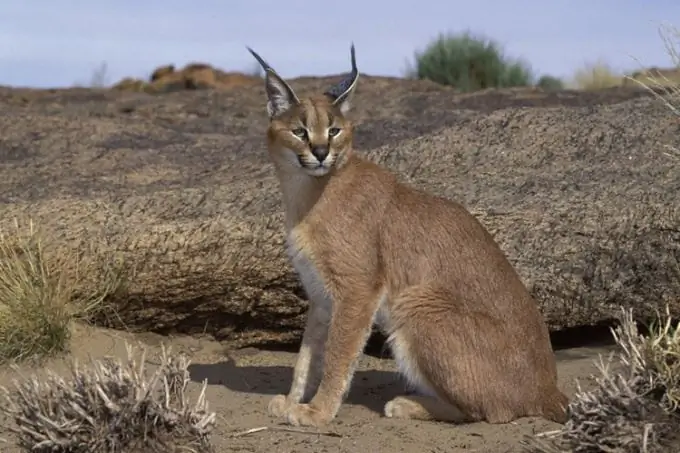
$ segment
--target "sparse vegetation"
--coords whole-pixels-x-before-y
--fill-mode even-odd
[[[623,75],[614,70],[609,64],[604,61],[600,60],[593,63],[587,64],[575,71],[572,83],[575,88],[583,90],[594,90],[614,87],[622,85],[623,79]]]
[[[559,78],[553,76],[547,75],[542,75],[536,83],[536,86],[548,90],[560,90],[564,88],[564,82]]]
[[[24,451],[63,453],[102,453],[185,452],[205,453],[212,450],[209,439],[216,415],[209,411],[204,392],[190,405],[186,392],[188,380],[188,359],[173,357],[164,350],[159,370],[146,374],[144,356],[137,361],[129,348],[127,362],[95,358],[87,368],[74,363],[65,378],[49,369],[36,376],[18,381],[8,388],[0,387],[6,403],[0,411],[12,421],[13,441],[17,440]],[[640,334],[634,321],[633,310],[622,311],[621,324],[613,331],[618,347],[616,354],[600,361],[598,374],[592,377],[594,388],[580,388],[570,404],[570,421],[560,429],[528,438],[524,446],[527,451],[535,453],[667,453],[680,451],[680,327],[667,312],[652,325],[648,334]],[[68,350],[72,322],[79,320],[88,320],[106,308],[108,297],[120,289],[123,275],[116,266],[94,278],[89,266],[76,264],[83,257],[55,255],[46,250],[53,245],[30,224],[22,227],[18,224],[10,231],[0,231],[0,364],[43,358]],[[529,65],[520,60],[508,58],[496,42],[467,33],[460,35],[441,35],[422,52],[418,52],[410,76],[454,86],[462,91],[472,91],[491,87],[536,86],[548,90],[561,90],[566,82],[547,74],[534,81]],[[215,260],[170,268],[177,262],[189,261],[189,254],[169,256],[169,263],[150,270],[149,281],[188,276],[186,284],[163,288],[163,298],[173,291],[173,303],[188,294],[187,300],[208,288],[216,295],[223,287],[234,288],[232,300],[262,301],[261,306],[249,305],[245,316],[235,319],[247,321],[252,306],[254,311],[274,300],[298,302],[296,293],[277,280],[274,290],[259,288],[248,283],[260,278],[249,276],[244,289],[238,288],[242,279],[233,277],[214,264],[226,260],[220,247],[238,236],[229,236],[221,242],[208,238],[203,241],[190,239],[197,230],[212,228],[212,219],[185,227],[187,221],[182,216],[180,227],[175,228],[169,213],[167,218],[147,220],[151,230],[172,231],[174,237],[160,238],[176,250],[210,250]],[[609,297],[598,298],[607,286],[618,287],[617,298],[630,288],[643,293],[652,286],[664,287],[667,283],[658,276],[667,261],[642,261],[636,250],[650,246],[650,256],[666,247],[664,239],[640,234],[635,250],[606,250],[601,255],[573,255],[597,271],[597,291],[578,293],[579,301],[613,299]],[[208,65],[194,64],[179,69],[169,64],[157,79],[125,79],[115,85],[114,89],[152,93],[199,89],[225,89],[253,85],[262,91],[262,68],[254,62],[253,69],[240,73],[227,73]],[[680,115],[680,71],[667,71],[650,68],[625,76],[601,61],[582,67],[567,84],[579,89],[592,90],[622,85],[626,80],[650,90],[676,115]],[[162,112],[162,119],[184,124],[188,112],[194,117],[189,134],[203,126],[217,140],[224,135],[224,111],[238,118],[249,118],[249,114],[238,110],[239,99],[230,95],[227,110],[219,110],[219,119],[210,118],[199,124],[204,112],[188,104],[171,104],[186,98],[163,100],[142,109],[145,116]],[[85,152],[89,149],[98,149],[99,143],[121,141],[117,134],[130,124],[129,118],[104,125],[110,131],[72,151],[80,153],[79,162],[95,162],[81,173],[100,174],[91,170],[102,161]],[[286,332],[266,342],[291,341],[299,326],[289,313],[297,309],[286,306],[285,310],[265,312],[272,323],[266,326],[269,331]],[[185,311],[208,313],[194,324],[203,326],[203,319],[214,318],[218,322],[205,323],[205,331],[219,332],[231,341],[242,332],[224,334],[231,326],[212,327],[220,321],[214,314],[229,309],[217,295],[215,306],[194,308],[192,304],[182,308],[181,316],[187,317]],[[617,153],[631,143],[609,139],[634,123],[611,121],[612,126],[592,133],[603,136],[603,149]],[[652,269],[648,282],[612,280],[611,276],[628,272],[623,266],[608,273],[609,263],[625,260],[632,276],[642,269]],[[386,118],[417,111],[424,101],[434,97],[418,94],[419,101],[389,106],[393,111],[376,113]],[[668,26],[663,28],[664,40],[676,66],[680,68],[676,43],[680,41],[680,31]],[[159,147],[173,139],[164,128],[163,133],[139,131],[139,135],[130,134],[129,140],[140,140],[143,146],[155,139]],[[463,136],[470,132],[461,130],[455,146],[463,147],[493,142],[479,131],[479,122],[475,121],[477,129],[473,140]],[[166,170],[146,156],[126,166],[110,165],[120,175],[132,167],[152,162],[147,168],[159,174]],[[607,123],[612,117],[574,114],[575,120],[566,126],[575,131],[603,117]],[[107,87],[107,66],[104,62],[92,75],[88,87]],[[667,124],[650,128],[651,122],[636,129],[644,143],[653,143],[661,134],[645,139],[646,132],[653,129],[667,131]],[[540,119],[529,111],[512,126],[541,126]],[[520,137],[528,149],[533,139],[556,131],[551,128],[532,127],[537,135]],[[260,390],[257,382],[238,387],[225,379],[223,387],[234,393],[246,389]],[[565,148],[561,137],[549,137],[551,141],[529,149]],[[261,255],[248,254],[256,258],[241,265],[255,267],[259,258],[263,263],[274,255],[263,249]],[[286,313],[284,329],[272,325],[280,321],[270,313]],[[169,325],[167,313],[161,303],[156,303],[162,316],[152,315]],[[209,274],[229,277],[228,285],[216,280],[204,281]],[[564,174],[592,174],[581,167],[574,167]],[[444,174],[440,168],[434,168],[432,182],[445,188],[435,176]],[[481,126],[498,135],[494,123],[482,121]],[[567,119],[546,114],[551,125]],[[47,135],[53,133],[55,127],[51,124],[38,132]],[[56,158],[44,154],[39,162],[57,162]],[[223,235],[230,225],[218,224],[217,234]],[[127,245],[127,236],[120,235],[118,250]],[[437,137],[444,145],[450,142],[451,134]],[[122,217],[115,229],[123,231],[127,219]],[[534,275],[545,275],[544,269],[528,268]],[[258,345],[265,340],[251,336],[246,340]],[[243,239],[240,224],[238,241],[254,243],[249,237]],[[564,299],[571,298],[574,293],[569,285],[561,285],[569,291]],[[536,255],[527,254],[522,260],[529,264]],[[219,142],[220,149],[231,149],[229,142]],[[403,127],[402,123],[391,123],[385,118],[386,126]],[[38,122],[33,120],[24,128],[31,131]],[[481,167],[485,175],[496,174],[486,167]],[[271,274],[278,279],[280,265],[274,262],[278,267]],[[131,159],[146,153],[128,152]],[[536,284],[537,289],[544,292],[549,286]],[[120,110],[127,112],[134,107],[122,105]],[[516,212],[523,215],[524,206],[517,206]],[[104,111],[103,104],[97,104],[97,113]],[[242,141],[237,146],[251,146],[250,142]],[[78,141],[66,134],[69,144]],[[159,187],[167,181],[159,178],[156,183]],[[150,241],[137,246],[141,248],[155,243]],[[148,198],[157,208],[161,202]],[[143,230],[130,229],[129,236]],[[444,108],[458,108],[442,102]],[[427,112],[434,119],[438,111]],[[89,137],[89,129],[79,137]],[[260,427],[245,432],[260,432]],[[91,228],[88,223],[77,228]],[[153,302],[164,301],[160,295]],[[423,173],[422,179],[426,180],[430,175]],[[107,178],[114,174],[101,172]],[[571,226],[565,223],[565,233]]]
[[[680,116],[680,72],[680,29],[668,24],[661,26],[659,30],[667,52],[671,59],[674,69],[668,74],[658,70],[654,71],[644,71],[628,77],[628,79],[638,84],[654,93],[671,111],[675,115]]]
[[[47,256],[43,238],[31,221],[25,227],[16,222],[13,231],[0,231],[0,363],[45,357],[67,350],[71,325],[74,320],[86,318],[101,309],[105,299],[120,289],[123,282],[121,269],[112,267],[99,278],[95,279],[98,286],[87,288],[78,272],[66,272],[64,262]],[[83,261],[72,256],[62,258]],[[72,268],[78,269],[78,262]]]
[[[50,370],[44,380],[34,376],[19,382],[15,381],[13,389],[3,388],[5,403],[0,410],[15,422],[9,429],[18,437],[18,444],[25,452],[42,453],[138,453],[144,452],[181,453],[205,453],[213,451],[208,437],[215,424],[216,414],[209,411],[205,396],[206,382],[195,402],[191,402],[185,391],[190,380],[188,369],[189,361],[185,356],[172,356],[163,348],[159,368],[149,376],[145,369],[145,350],[136,361],[132,349],[128,344],[128,363],[109,359],[93,360],[89,367],[81,367],[74,361],[69,375],[67,379]]]
[[[570,419],[562,429],[541,434],[526,441],[525,446],[527,452],[538,453],[554,453],[585,452],[590,453],[619,452],[623,453],[644,452],[648,453],[677,451],[680,441],[680,333],[678,322],[673,322],[668,311],[657,323],[651,326],[649,335],[640,335],[631,310],[623,310],[619,325],[613,332],[619,351],[607,361],[601,360],[598,367],[601,374],[595,378],[595,388],[590,391],[582,391],[580,386],[570,405]]]
[[[495,87],[510,87],[529,86],[533,84],[533,76],[530,66],[522,60],[509,58],[504,53],[499,44],[492,40],[473,35],[469,31],[461,34],[441,34],[422,51],[416,52],[413,68],[407,70],[409,76],[414,78],[431,80],[438,83],[452,86],[462,91],[466,92]]]
[[[93,72],[90,82],[90,86],[94,88],[102,88],[106,87],[109,83],[108,70],[108,66],[106,62],[102,62],[98,68]]]
[[[631,310],[622,310],[620,325],[612,332],[619,351],[606,362],[601,360],[598,367],[601,375],[594,377],[595,387],[592,391],[582,391],[580,386],[570,405],[570,419],[562,429],[545,433],[529,438],[524,444],[526,451],[534,453],[567,453],[571,452],[598,453],[612,452],[631,453],[674,453],[680,450],[680,323],[672,318],[668,306],[665,314],[650,325],[648,334],[640,335]],[[676,115],[680,115],[679,105],[680,84],[671,80],[661,72],[655,71],[642,78],[634,75],[627,78],[653,92]],[[660,30],[665,46],[676,68],[680,68],[680,57],[678,51],[680,31],[673,26],[663,25]]]

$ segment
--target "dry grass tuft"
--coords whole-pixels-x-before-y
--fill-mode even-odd
[[[68,348],[71,324],[74,320],[86,318],[101,308],[107,297],[117,292],[123,283],[123,273],[113,266],[96,279],[96,288],[81,284],[84,279],[79,276],[79,272],[64,272],[64,262],[48,257],[41,236],[31,222],[24,228],[16,221],[12,232],[0,232],[0,363],[45,357],[64,351]],[[78,261],[76,257],[61,257],[62,261],[72,259]],[[79,269],[78,263],[71,268]]]
[[[652,453],[678,451],[680,419],[680,326],[673,322],[668,309],[664,317],[659,317],[659,323],[651,325],[649,335],[640,335],[631,310],[623,310],[619,326],[612,331],[620,351],[609,357],[607,362],[601,359],[598,365],[600,375],[594,378],[595,386],[592,391],[583,391],[579,384],[577,393],[570,403],[570,419],[562,429],[540,434],[524,442],[525,451],[535,453],[565,453],[569,452],[590,453],[608,452],[627,453]]]
[[[603,61],[598,61],[586,65],[575,72],[573,77],[572,84],[576,89],[585,90],[595,90],[614,87],[622,85],[623,80],[623,76],[613,69],[610,65]]]
[[[662,24],[659,29],[659,33],[664,43],[666,50],[672,61],[675,70],[665,71],[652,71],[628,78],[632,82],[638,84],[652,93],[675,115],[680,117],[680,80],[678,80],[678,72],[680,72],[680,29],[670,24]],[[673,148],[668,149],[672,152],[666,154],[680,157],[680,150]]]
[[[20,383],[15,380],[13,389],[2,388],[6,403],[0,410],[15,422],[10,429],[18,438],[18,444],[24,451],[36,453],[191,453],[213,452],[208,436],[215,425],[216,414],[208,411],[208,404],[205,398],[206,381],[196,402],[190,402],[185,392],[190,379],[188,370],[189,360],[183,355],[175,357],[163,348],[159,368],[149,377],[145,371],[145,349],[137,363],[131,347],[127,345],[128,358],[127,363],[111,359],[93,360],[91,366],[82,369],[75,360],[66,379],[49,370],[46,379],[41,380],[34,376]]]

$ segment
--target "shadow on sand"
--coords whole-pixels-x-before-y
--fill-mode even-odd
[[[289,390],[292,379],[293,366],[244,365],[239,367],[231,357],[229,360],[213,364],[191,364],[189,368],[192,381],[199,382],[207,381],[209,385],[222,385],[235,392],[266,395],[286,394]],[[397,373],[392,371],[369,370],[356,372],[346,401],[351,404],[361,405],[373,411],[381,413],[386,402],[398,395],[408,393],[403,381]],[[558,363],[595,357],[593,349],[612,345],[613,341],[607,323],[595,326],[576,328],[552,333],[551,338]],[[373,336],[363,353],[379,358],[390,359],[391,355],[381,335]],[[293,353],[298,352],[295,346],[288,345],[280,348],[266,348],[271,352],[275,351]]]
[[[292,381],[292,366],[238,366],[232,358],[226,361],[213,364],[190,364],[189,369],[192,381],[201,383],[204,379],[211,385],[222,385],[235,392],[265,395],[271,395],[284,394],[288,392]],[[405,385],[397,373],[391,371],[369,370],[364,371],[360,370],[355,373],[346,402],[363,406],[375,412],[381,413],[386,402],[399,395],[406,393]]]

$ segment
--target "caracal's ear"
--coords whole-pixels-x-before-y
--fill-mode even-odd
[[[350,110],[352,97],[358,82],[359,74],[356,63],[354,43],[352,43],[350,51],[351,51],[351,72],[344,79],[324,93],[326,95],[333,99],[333,104],[339,107],[342,113],[345,114]]]
[[[249,47],[246,47],[259,63],[265,72],[265,81],[267,97],[267,110],[270,118],[282,114],[294,105],[299,103],[299,99],[291,88],[276,72],[268,63],[253,50]]]

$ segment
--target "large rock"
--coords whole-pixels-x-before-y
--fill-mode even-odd
[[[158,67],[153,71],[148,81],[141,79],[127,77],[114,84],[111,89],[121,91],[144,92],[151,94],[156,93],[166,93],[174,91],[205,89],[225,90],[251,87],[263,84],[263,79],[257,75],[251,75],[238,72],[226,72],[220,69],[204,63],[189,63],[180,70],[176,70],[175,66],[171,64]]]
[[[306,305],[296,277],[284,256],[279,192],[264,147],[265,114],[263,86],[225,92],[205,91],[152,95],[101,90],[0,90],[0,223],[30,216],[45,232],[55,247],[121,257],[130,271],[127,297],[119,301],[114,319],[127,327],[165,332],[206,332],[241,345],[298,340]],[[593,93],[506,90],[464,95],[428,82],[362,77],[356,100],[357,149],[395,170],[416,185],[463,202],[481,219],[500,243],[538,301],[552,329],[610,320],[619,305],[634,305],[641,316],[670,301],[674,312],[680,314],[680,163],[666,155],[668,145],[680,146],[678,121],[658,101],[641,90],[615,89]],[[299,91],[319,90],[331,80],[307,78],[292,82]]]

